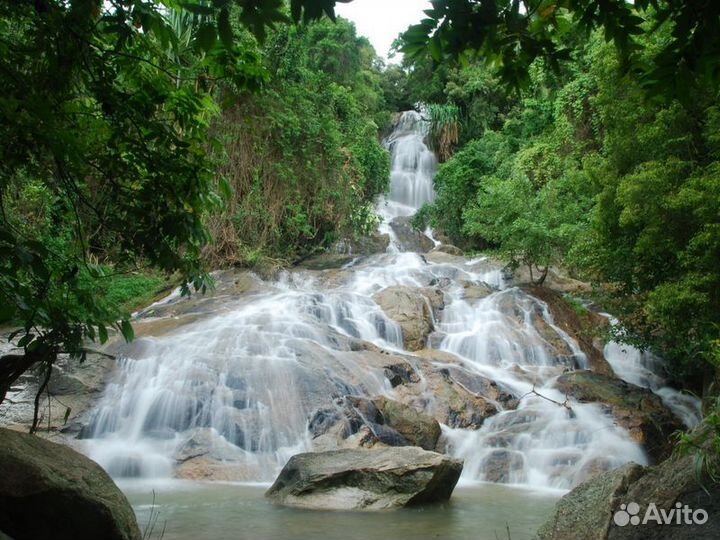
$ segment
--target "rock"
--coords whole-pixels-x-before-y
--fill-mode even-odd
[[[449,371],[443,368],[427,374],[427,384],[433,395],[433,401],[430,405],[429,413],[443,423],[454,428],[479,429],[487,418],[499,412],[497,407],[487,399],[470,391],[451,377]]]
[[[497,413],[499,408],[492,401],[500,402],[500,397],[504,402],[504,407],[515,406],[512,396],[501,389],[493,382],[479,375],[468,372],[458,366],[440,367],[429,366],[423,370],[423,377],[417,382],[406,383],[394,388],[399,400],[449,426],[455,428],[477,429],[484,423],[485,419]],[[416,354],[435,363],[457,361],[457,357],[448,353],[425,349]],[[488,397],[475,392],[481,388],[487,392]],[[457,374],[465,379],[463,383],[459,382],[453,374]],[[467,385],[474,386],[471,390]]]
[[[462,461],[414,447],[396,448],[343,450],[295,455],[289,460],[272,486],[265,495],[276,502],[284,505],[312,509],[354,510],[360,509],[371,510],[387,509],[441,501],[449,499],[462,471]]]
[[[629,483],[639,478],[643,473],[643,467],[630,463],[618,469],[600,474],[587,482],[580,484],[558,502],[553,515],[538,531],[536,540],[604,540],[608,538],[608,531],[614,512],[618,510],[628,487]]]
[[[53,369],[47,390],[54,397],[50,401],[43,396],[38,411],[41,425],[55,431],[65,431],[78,432],[82,427],[82,421],[92,408],[104,387],[107,378],[114,366],[114,361],[97,354],[88,354],[86,360],[82,362],[72,360],[66,355],[61,355]],[[4,426],[15,426],[23,431],[32,424],[34,413],[34,401],[40,382],[39,371],[31,370],[26,373],[18,380],[18,384],[10,390],[15,393],[8,396],[13,403],[6,401],[0,406],[0,417]]]
[[[442,243],[434,248],[432,251],[446,253],[452,255],[459,256],[463,256],[463,251],[457,247],[451,244]]]
[[[204,456],[221,461],[241,460],[245,454],[237,446],[228,442],[219,435],[217,431],[211,428],[196,428],[189,433],[183,441],[179,444],[174,453],[173,457],[178,463],[182,463],[198,457]]]
[[[589,310],[583,310],[579,311],[559,293],[546,287],[527,286],[522,288],[532,296],[546,303],[555,324],[576,340],[580,349],[584,352],[588,359],[590,369],[598,373],[609,375],[614,375],[612,368],[604,357],[602,348],[597,348],[594,337],[609,325],[608,320],[604,317]],[[553,335],[558,335],[555,331],[550,329]],[[546,336],[550,332],[545,332],[542,336]],[[541,317],[535,317],[536,322]]]
[[[328,449],[360,447],[372,447],[376,445],[395,446],[416,446],[429,450],[435,450],[442,429],[436,420],[406,405],[385,397],[369,398],[353,396],[347,396],[338,400],[336,409],[323,409],[316,411],[309,423],[309,431],[314,435],[313,445],[315,449]]]
[[[420,377],[414,367],[409,362],[398,362],[385,366],[385,375],[393,388],[403,384],[416,383],[420,381]]]
[[[696,466],[696,455],[674,455],[656,466],[644,467],[632,463],[615,470],[603,473],[581,484],[563,497],[557,504],[553,514],[537,533],[537,540],[713,540],[720,537],[720,485],[709,477],[707,471]],[[677,509],[678,502],[682,508],[686,505],[693,510],[703,509],[707,514],[709,520],[704,524],[685,523],[681,513],[681,523],[658,524],[655,520],[642,521],[653,503],[658,514]],[[613,517],[622,509],[621,504],[627,509],[638,510],[632,513],[641,520],[638,524],[617,524]],[[717,465],[718,456],[710,446],[711,437],[703,446],[711,461]],[[708,426],[702,426],[694,433],[700,433]],[[630,515],[626,513],[617,517],[629,519]],[[627,508],[631,503],[635,503],[637,507]]]
[[[657,462],[669,456],[672,451],[672,434],[677,430],[682,429],[682,424],[665,406],[660,398],[649,390],[631,384],[616,378],[584,370],[563,374],[556,380],[555,387],[581,403],[595,402],[604,405],[619,424],[629,431],[632,438],[643,446],[651,460]]]
[[[513,477],[513,473],[522,473],[524,469],[524,460],[521,453],[505,449],[494,449],[481,460],[481,469],[483,472],[485,481],[497,483],[504,483],[519,482],[520,480]]]
[[[470,303],[472,303],[485,298],[494,292],[494,289],[486,283],[482,282],[478,283],[470,281],[461,282],[463,287],[462,294],[462,299]]]
[[[565,293],[584,295],[592,292],[592,284],[580,281],[569,276],[567,271],[558,267],[551,267],[549,270],[543,286],[549,289]],[[516,284],[531,284],[530,274],[526,265],[521,265],[514,270],[508,267],[505,267],[509,275],[505,278],[512,281]],[[534,271],[533,279],[539,279],[540,272]]]
[[[384,425],[391,427],[413,446],[417,446],[427,450],[434,450],[441,435],[441,429],[439,423],[433,418],[419,412],[410,406],[383,397],[374,400],[375,405],[382,415]]]
[[[380,306],[387,316],[399,324],[402,330],[403,340],[406,348],[412,351],[424,348],[427,337],[434,329],[433,318],[433,301],[437,302],[437,298],[428,295],[428,291],[424,289],[417,289],[401,286],[391,286],[380,291],[373,296],[373,300]]]
[[[444,293],[438,287],[425,287],[417,289],[430,303],[433,315],[436,319],[440,317],[445,307],[445,300]]]
[[[396,217],[390,222],[390,226],[395,234],[401,251],[421,253],[426,253],[433,249],[434,245],[433,241],[422,232],[414,228],[411,223],[412,217]]]
[[[16,540],[39,540],[43,539],[64,540],[139,540],[141,536],[133,510],[126,498],[103,469],[91,460],[71,449],[33,436],[0,428],[0,530]]]
[[[435,277],[430,280],[429,286],[436,287],[443,289],[447,288],[452,284],[452,280],[448,277],[441,276],[439,277]]]
[[[199,456],[187,460],[178,465],[175,470],[175,477],[179,479],[198,481],[243,482],[256,480],[262,477],[263,465],[256,463],[249,459],[247,463],[239,462],[230,462],[216,459],[206,456]],[[271,467],[272,463],[268,463],[264,466]]]
[[[311,270],[322,270],[339,269],[353,262],[359,256],[357,255],[340,253],[323,253],[309,258],[301,262],[300,267]]]

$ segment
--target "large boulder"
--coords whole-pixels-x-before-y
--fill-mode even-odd
[[[441,501],[449,499],[462,471],[462,461],[415,447],[347,450],[300,454],[292,457],[285,466],[266,496],[278,503],[302,508],[346,510],[362,509],[371,510],[387,509]]]
[[[410,351],[424,349],[428,335],[434,330],[433,317],[433,309],[439,309],[437,294],[430,294],[431,289],[417,289],[401,286],[391,286],[380,291],[373,296],[373,300],[381,307],[388,317],[392,319],[400,325],[405,346]]]
[[[673,449],[672,434],[683,427],[680,421],[667,408],[659,397],[647,389],[636,386],[616,378],[584,370],[562,374],[555,383],[556,388],[567,395],[582,403],[597,403],[604,407],[614,418],[618,424],[627,429],[634,440],[641,444],[653,462],[657,462],[669,456]]]
[[[427,253],[435,247],[434,242],[422,232],[414,228],[411,223],[412,217],[396,217],[390,222],[390,226],[396,237],[399,249],[406,252]]]
[[[27,434],[0,428],[0,530],[15,540],[139,540],[141,536],[133,510],[126,498],[103,469],[93,461],[71,449]]]
[[[657,466],[643,467],[632,463],[618,469],[603,473],[578,486],[558,502],[552,515],[537,533],[537,540],[708,540],[720,538],[720,485],[710,477],[706,469],[697,466],[697,455],[674,455]],[[709,446],[703,450],[716,468],[718,457]],[[703,514],[695,514],[696,509],[704,511],[708,521],[703,524],[693,521],[693,514],[703,519]],[[657,523],[664,518],[662,513],[669,517],[671,511],[675,512],[668,523]],[[686,505],[691,511],[684,512]],[[678,523],[677,512],[681,512]]]

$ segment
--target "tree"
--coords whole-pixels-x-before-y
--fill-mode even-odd
[[[427,50],[434,59],[480,57],[495,68],[502,79],[515,88],[526,86],[529,82],[529,68],[535,60],[541,59],[557,71],[561,62],[569,59],[570,51],[563,41],[567,34],[584,34],[587,38],[594,29],[601,29],[606,40],[614,42],[620,54],[621,62],[625,72],[634,72],[645,85],[659,93],[690,97],[693,89],[708,85],[716,87],[720,77],[720,3],[709,0],[604,0],[433,0],[431,9],[425,11],[427,18],[409,28],[402,36],[402,50],[409,55],[423,55]],[[668,40],[658,49],[650,49],[638,36],[669,28]],[[644,52],[653,51],[649,58]]]
[[[290,19],[281,0],[220,0],[194,3],[135,0],[54,0],[22,1],[0,1],[0,134],[4,143],[0,153],[0,316],[20,324],[18,345],[24,353],[0,358],[0,403],[14,380],[31,367],[39,364],[44,372],[43,390],[59,352],[83,359],[87,340],[104,342],[112,325],[127,339],[133,339],[128,315],[102,296],[108,270],[97,262],[100,258],[128,265],[143,264],[181,273],[184,291],[205,289],[208,283],[199,255],[208,238],[204,216],[228,195],[227,185],[215,183],[213,143],[208,130],[218,110],[212,95],[222,81],[240,88],[256,88],[264,79],[258,62],[235,37],[230,19],[236,17],[251,34],[262,40],[268,26]],[[291,19],[309,21],[324,15],[333,16],[334,0],[291,0]],[[171,14],[184,19],[183,34]]]

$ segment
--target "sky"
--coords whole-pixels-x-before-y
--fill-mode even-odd
[[[387,60],[389,50],[395,38],[409,26],[418,22],[425,17],[422,11],[431,7],[429,0],[354,0],[348,4],[336,3],[336,13],[345,18],[355,22],[358,34],[367,37],[374,47],[378,55]],[[397,62],[401,59],[397,57],[390,62]]]

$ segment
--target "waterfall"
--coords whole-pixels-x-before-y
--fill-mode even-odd
[[[427,345],[454,359],[451,367],[479,380],[489,380],[515,397],[515,406],[495,402],[498,412],[476,429],[443,427],[448,452],[465,460],[464,478],[568,489],[594,473],[631,461],[647,463],[641,447],[596,404],[569,403],[553,385],[557,377],[568,370],[587,368],[588,360],[576,342],[555,323],[546,304],[504,281],[501,265],[485,258],[437,257],[399,251],[391,246],[388,252],[367,257],[341,269],[326,271],[292,270],[273,282],[255,278],[253,292],[219,297],[208,314],[194,313],[195,320],[157,337],[143,337],[124,349],[122,359],[82,435],[85,451],[114,476],[168,477],[182,464],[205,457],[235,467],[234,480],[269,481],[293,453],[316,449],[313,427],[333,418],[345,396],[384,396],[401,401],[401,392],[387,379],[386,358],[396,357],[418,367],[423,409],[431,415],[438,405],[423,369],[443,369],[443,360],[425,360],[403,349],[402,328],[379,307],[373,296],[387,287],[429,288],[442,285],[446,308],[432,316],[435,331]],[[438,163],[425,143],[429,125],[418,112],[404,112],[385,143],[392,156],[390,195],[377,204],[383,220],[381,231],[392,233],[393,220],[408,218],[435,196],[432,181]],[[615,372],[624,377],[635,360],[610,349],[605,350]],[[189,301],[174,294],[157,307],[158,314]],[[467,297],[467,287],[482,288],[486,296],[474,300]],[[655,380],[653,390],[664,393],[664,381]]]
[[[379,214],[387,221],[399,216],[411,216],[424,204],[432,201],[435,197],[432,180],[437,168],[437,159],[425,143],[429,130],[429,123],[417,111],[405,111],[400,117],[392,133],[385,139],[384,144],[391,154],[390,192],[387,200],[382,199],[378,207]]]

